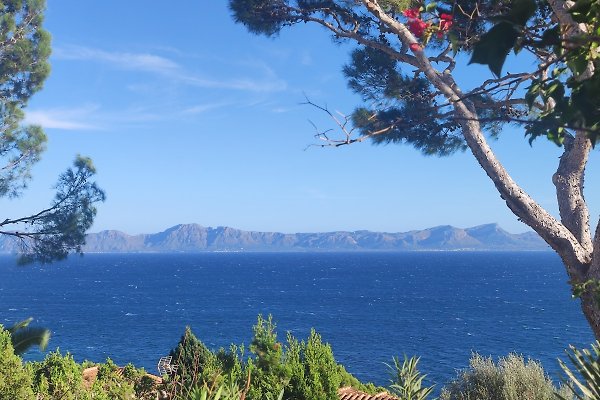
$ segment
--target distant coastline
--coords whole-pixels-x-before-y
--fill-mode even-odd
[[[206,252],[268,252],[295,251],[299,252],[372,251],[538,251],[549,250],[548,245],[534,232],[515,234],[507,232],[497,224],[493,223],[464,229],[447,225],[412,231],[395,233],[365,231],[341,231],[317,233],[292,233],[246,231],[228,227],[207,227],[197,224],[185,224],[177,225],[158,233],[131,235],[117,230],[109,230],[88,234],[83,251],[87,253],[183,253]],[[0,238],[0,253],[15,253],[18,249],[17,243],[10,238]]]
[[[112,230],[88,234],[84,252],[97,253],[169,253],[209,252],[306,251],[316,252],[347,251],[478,251],[493,250],[498,251],[549,250],[547,244],[534,232],[512,234],[504,230],[497,224],[492,223],[464,229],[446,225],[420,230],[396,233],[363,231],[342,231],[318,233],[297,233],[289,234],[274,232],[245,231],[229,227],[207,227],[197,224],[185,224],[177,225],[159,233],[132,235]]]

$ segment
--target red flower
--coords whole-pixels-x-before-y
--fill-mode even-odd
[[[414,35],[418,37],[422,37],[425,30],[428,26],[429,25],[420,19],[412,19],[407,23],[408,28]]]
[[[410,48],[413,52],[420,51],[422,50],[422,47],[417,43],[411,43],[409,46]]]
[[[420,12],[419,8],[415,8],[411,9],[408,9],[403,12],[404,15],[410,19],[415,19],[419,17],[420,13]]]
[[[439,26],[441,31],[448,31],[451,27],[453,23],[453,16],[448,14],[444,13],[440,15],[440,24]]]

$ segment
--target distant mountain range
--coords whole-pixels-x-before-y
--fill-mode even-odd
[[[550,248],[534,231],[513,235],[496,224],[489,224],[463,229],[450,226],[442,226],[402,233],[394,233],[363,231],[342,231],[319,233],[300,233],[288,234],[272,232],[245,231],[229,227],[206,227],[196,224],[180,224],[159,233],[131,235],[115,230],[109,230],[88,234],[84,252],[95,253],[177,252],[237,251],[391,251],[446,250],[546,250]],[[0,238],[0,252],[16,252],[16,247],[9,238]]]
[[[151,234],[131,235],[118,231],[112,230],[89,234],[84,252],[118,253],[129,252],[192,252],[215,251],[309,251],[386,250],[390,251],[431,250],[542,250],[549,248],[534,232],[511,234],[496,224],[488,224],[465,229],[448,226],[442,226],[421,230],[402,233],[391,233],[364,231],[341,231],[321,233],[299,233],[289,234],[270,232],[245,231],[228,227],[206,227],[196,224],[182,224],[170,228],[162,232]]]

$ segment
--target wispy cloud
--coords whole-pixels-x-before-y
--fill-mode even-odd
[[[137,107],[117,110],[106,110],[97,105],[90,105],[88,106],[71,108],[67,107],[35,109],[28,109],[25,118],[25,123],[39,125],[47,129],[57,129],[73,131],[92,130],[99,130],[103,131],[110,130],[116,126],[121,126],[142,125],[153,122],[175,118],[175,113],[171,112],[158,113],[150,109]]]
[[[194,105],[186,108],[181,111],[182,114],[191,115],[197,114],[201,114],[216,109],[233,105],[233,102],[218,102],[214,103],[207,103]]]
[[[180,72],[181,68],[178,64],[167,58],[151,54],[145,53],[111,52],[80,46],[67,46],[54,49],[53,54],[57,59],[70,60],[80,60],[99,61],[109,63],[124,69],[143,71],[158,73],[169,75]]]
[[[89,116],[98,110],[98,106],[93,105],[75,108],[59,108],[31,110],[27,110],[24,122],[27,124],[39,125],[45,128],[50,129],[75,130],[92,130],[99,129],[99,126],[89,123]]]
[[[259,92],[269,92],[285,90],[287,86],[286,82],[277,76],[273,70],[263,63],[256,62],[250,70],[258,72],[260,76],[230,77],[215,77],[190,71],[180,64],[171,59],[158,55],[147,53],[113,52],[81,46],[65,46],[55,48],[53,55],[56,59],[66,60],[73,60],[90,61],[107,63],[117,68],[158,74],[164,77],[181,83],[199,87]]]

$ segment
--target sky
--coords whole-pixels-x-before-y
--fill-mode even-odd
[[[347,87],[341,71],[353,46],[334,44],[325,30],[304,24],[285,31],[275,39],[254,36],[232,20],[225,0],[179,0],[174,2],[49,0],[44,27],[52,34],[51,74],[42,90],[33,97],[26,111],[27,122],[43,125],[49,138],[48,149],[35,167],[29,189],[17,200],[2,199],[2,208],[14,218],[48,206],[53,196],[52,186],[78,153],[92,158],[97,169],[97,181],[107,194],[107,201],[101,204],[92,231],[115,229],[132,234],[158,232],[180,223],[198,223],[205,226],[229,226],[246,230],[293,232],[360,230],[399,232],[441,225],[468,227],[495,221],[512,233],[529,230],[506,207],[488,178],[469,152],[444,158],[427,157],[407,146],[375,146],[365,143],[337,148],[314,148],[315,125],[321,130],[332,127],[331,121],[318,109],[303,104],[306,95],[313,102],[348,115],[361,101]],[[509,128],[491,145],[514,178],[544,207],[556,215],[555,194],[551,180],[561,149],[540,139],[531,148],[521,130]],[[591,156],[585,195],[595,224],[600,210],[599,157],[596,149]],[[483,66],[472,65],[459,70],[457,77],[466,87],[492,76]]]

